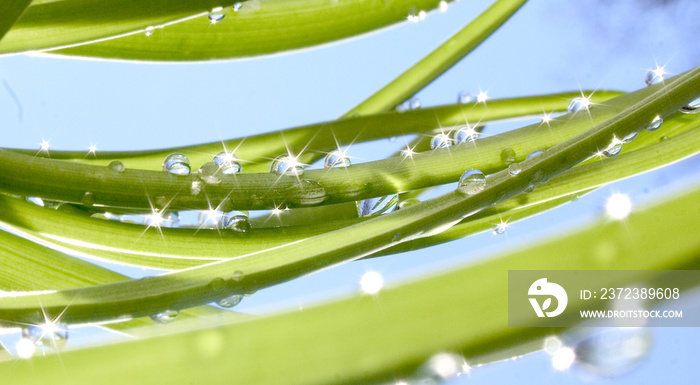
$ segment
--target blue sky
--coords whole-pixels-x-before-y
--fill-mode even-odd
[[[37,148],[41,140],[49,140],[55,149],[86,149],[93,143],[100,150],[141,149],[176,146],[242,136],[336,118],[387,83],[491,4],[486,0],[452,2],[447,13],[432,12],[422,23],[405,23],[365,37],[302,52],[247,60],[165,65],[22,56],[0,57],[0,77],[8,87],[0,90],[0,118],[4,147]],[[530,2],[516,16],[465,60],[417,95],[424,106],[454,103],[459,90],[485,91],[494,98],[586,89],[614,89],[628,91],[643,87],[644,71],[658,64],[676,74],[700,64],[700,53],[691,36],[699,32],[691,15],[700,15],[700,4],[689,1],[669,2],[666,8],[654,6],[652,1],[589,2],[544,0]],[[572,227],[601,214],[605,198],[615,190],[629,194],[637,204],[684,186],[697,175],[698,157],[664,170],[609,187],[566,207],[512,226],[504,236],[485,234],[400,257],[353,263],[260,292],[243,300],[236,310],[252,312],[309,305],[318,299],[357,290],[358,278],[367,270],[380,271],[389,282],[469,261],[527,242],[557,229]],[[645,364],[615,383],[653,383],[689,377],[699,329],[654,329],[655,343]],[[556,373],[544,352],[519,359],[475,369],[469,377],[451,383],[587,383],[590,379],[578,369]],[[357,149],[353,156],[362,161],[389,154],[404,143],[384,141]]]

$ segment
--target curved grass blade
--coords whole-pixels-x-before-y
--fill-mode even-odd
[[[333,1],[323,0],[275,0],[271,1],[247,0],[237,12],[229,5],[223,8],[224,19],[214,24],[205,16],[156,30],[151,36],[133,35],[96,43],[55,51],[55,54],[133,60],[160,61],[189,61],[223,59],[255,56],[308,47],[336,41],[378,29],[406,20],[408,13],[434,9],[439,3],[435,0],[398,0],[389,2],[369,0]]]
[[[467,55],[491,35],[525,4],[526,0],[499,0],[470,23],[437,48],[391,82],[357,106],[346,113],[343,117],[376,113],[392,109],[425,87]]]
[[[403,242],[443,230],[499,201],[509,198],[538,185],[596,154],[602,148],[606,148],[614,138],[627,136],[644,128],[657,115],[665,117],[696,98],[700,87],[700,67],[669,80],[664,88],[650,87],[648,92],[627,94],[637,98],[627,101],[626,107],[589,130],[546,150],[542,155],[520,162],[521,172],[514,176],[505,170],[490,175],[482,191],[469,195],[458,190],[386,215],[373,218],[362,223],[266,251],[163,275],[125,282],[46,294],[27,293],[23,295],[0,298],[0,319],[22,322],[37,322],[36,318],[42,311],[53,316],[61,314],[65,322],[72,323],[117,318],[125,313],[134,316],[149,315],[169,309],[178,309],[197,305],[233,294],[250,293],[331,266],[363,257]]]
[[[0,43],[7,32],[8,32],[25,11],[32,1],[30,0],[7,0],[3,5],[2,13],[0,13]]]

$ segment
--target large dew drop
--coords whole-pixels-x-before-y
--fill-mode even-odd
[[[231,230],[240,233],[246,233],[250,230],[251,226],[249,221],[249,217],[247,212],[243,211],[231,211],[224,214],[221,220],[223,228]]]
[[[238,173],[242,171],[242,167],[240,162],[237,156],[232,153],[226,152],[221,152],[214,156],[212,160],[219,168],[219,173],[226,175]]]
[[[68,338],[68,329],[66,325],[58,323],[46,323],[41,325],[31,325],[22,329],[22,338],[33,342],[36,348],[47,350],[60,349],[64,347]]]
[[[392,212],[397,208],[399,201],[398,193],[386,196],[373,198],[357,202],[358,216],[361,217],[384,214]]]
[[[439,134],[433,137],[432,138],[430,144],[431,149],[446,148],[452,146],[453,142],[451,138],[446,134]]]
[[[304,172],[304,166],[299,162],[297,158],[287,155],[282,155],[273,160],[271,167],[271,172],[272,172],[284,175],[301,176]]]
[[[462,127],[454,133],[454,142],[458,144],[469,142],[473,142],[478,139],[479,133],[474,127],[468,125],[463,127]]]
[[[652,132],[657,130],[661,127],[663,123],[663,119],[659,116],[657,115],[646,128],[646,130]]]
[[[235,306],[240,303],[243,298],[243,295],[232,295],[232,296],[222,299],[218,301],[217,302],[218,305],[225,308],[231,308]]]
[[[688,114],[694,114],[700,112],[700,98],[697,99],[685,106],[680,109],[680,112]]]
[[[583,110],[587,110],[590,108],[591,104],[590,98],[584,97],[575,97],[577,98],[573,98],[567,108],[568,113],[574,113]]]
[[[463,193],[470,195],[476,194],[484,190],[486,186],[486,180],[485,176],[481,170],[472,169],[465,172],[460,178],[458,186],[458,190]]]
[[[180,176],[185,175],[189,175],[190,171],[190,161],[184,154],[180,153],[172,153],[166,157],[164,161],[162,166],[163,170],[171,174]]]
[[[176,310],[167,310],[160,313],[151,316],[150,318],[156,323],[161,324],[165,324],[173,322],[177,317],[180,313]]]
[[[501,159],[504,164],[509,165],[514,162],[516,158],[516,154],[514,150],[510,148],[506,148],[501,151],[500,156]]]
[[[205,183],[211,185],[217,185],[221,183],[219,176],[219,172],[220,168],[215,162],[206,162],[199,168],[198,173],[198,177]]]
[[[329,152],[325,158],[324,163],[324,168],[346,167],[350,166],[351,162],[348,156],[344,151],[337,149]]]
[[[116,172],[120,172],[120,173],[125,171],[125,167],[123,163],[121,161],[117,160],[113,160],[108,164],[107,168],[111,170]]]

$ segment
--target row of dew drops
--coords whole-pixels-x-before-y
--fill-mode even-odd
[[[217,24],[226,18],[225,7],[220,6],[211,9],[207,14],[210,24]],[[426,11],[422,10],[418,10],[412,7],[407,15],[406,20],[410,22],[417,23],[425,19],[427,15]],[[156,26],[149,26],[144,29],[145,36],[150,36],[154,34],[156,30],[164,28],[164,25],[158,25]],[[438,3],[438,12],[446,12],[449,6],[448,1],[443,0]],[[237,2],[230,6],[230,9],[235,13],[239,12],[244,5],[244,2]],[[252,3],[251,8],[260,6],[259,2],[253,1],[249,1],[246,3]]]

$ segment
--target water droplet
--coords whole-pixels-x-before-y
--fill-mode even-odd
[[[60,349],[64,347],[67,341],[69,333],[67,325],[53,322],[48,322],[40,325],[31,325],[22,329],[22,338],[32,341],[37,348],[45,350]]]
[[[210,209],[208,210],[204,210],[199,212],[198,217],[198,225],[200,229],[208,228],[209,229],[216,229],[220,227],[223,216],[223,213],[215,209]]]
[[[621,152],[622,148],[624,142],[621,140],[615,137],[613,137],[613,139],[607,148],[602,151],[602,155],[606,157],[613,157],[617,155]]]
[[[360,286],[362,291],[367,294],[377,294],[382,288],[384,284],[383,278],[379,272],[373,271],[368,271],[363,274],[360,280]]]
[[[94,202],[94,197],[92,192],[85,192],[81,198],[80,202],[85,206],[89,207],[93,206]]]
[[[583,97],[579,97],[573,98],[568,106],[567,111],[570,113],[572,113],[583,110],[587,110],[590,108],[591,104],[590,98],[581,96]]]
[[[441,12],[446,12],[448,9],[448,2],[443,0],[439,2],[438,9]]]
[[[222,222],[223,228],[235,231],[241,233],[246,233],[250,230],[251,226],[249,220],[248,213],[243,211],[230,211],[223,215]]]
[[[21,338],[15,346],[16,353],[19,358],[28,359],[34,355],[36,351],[36,346],[33,341],[27,338]]]
[[[667,136],[663,136],[658,140],[661,141],[665,141],[669,139]]]
[[[509,165],[507,169],[509,174],[512,176],[515,176],[519,174],[522,170],[522,169],[519,163],[513,163]]]
[[[663,119],[659,116],[657,115],[652,121],[646,128],[646,130],[652,132],[657,130],[661,127],[663,123]]]
[[[232,5],[232,8],[234,12],[238,12],[241,8],[244,5],[240,2],[237,2]]]
[[[415,9],[411,9],[408,16],[407,15],[407,20],[411,22],[417,23],[420,21],[424,20],[426,17],[426,12],[422,10],[418,11]]]
[[[526,187],[525,187],[523,191],[526,193],[529,193],[534,191],[535,187],[535,185],[531,183]]]
[[[437,384],[454,378],[462,374],[469,372],[471,368],[466,362],[463,357],[457,354],[449,352],[445,352],[436,354],[426,361],[417,371],[416,377],[421,379],[420,383]]]
[[[467,104],[473,102],[474,100],[473,96],[467,91],[460,91],[457,96],[457,103],[460,104]]]
[[[507,229],[508,225],[506,224],[508,223],[502,222],[498,224],[497,224],[493,230],[493,233],[496,235],[501,235],[505,233]]]
[[[219,171],[219,166],[214,162],[206,162],[199,168],[198,172],[198,176],[201,180],[207,184],[212,185],[217,185],[221,183],[221,181],[217,175]]]
[[[235,306],[239,303],[240,303],[243,298],[243,295],[232,295],[232,296],[222,299],[218,301],[217,302],[218,305],[225,308],[231,308]]]
[[[328,153],[324,161],[324,168],[343,167],[347,167],[351,165],[351,162],[347,154],[343,151],[338,149],[339,150],[334,150]]]
[[[207,285],[209,289],[216,290],[220,290],[224,288],[225,286],[225,280],[220,277],[216,277]]]
[[[155,31],[155,27],[153,26],[149,26],[145,28],[145,36],[151,36]]]
[[[638,135],[638,131],[634,131],[623,137],[622,142],[625,143],[629,143],[633,141]]]
[[[698,98],[684,107],[680,108],[680,112],[688,114],[694,114],[700,112],[700,98]]]
[[[179,315],[179,311],[175,310],[166,310],[162,312],[151,316],[150,318],[156,323],[161,324],[165,324],[173,322],[177,317]]]
[[[404,157],[404,158],[409,157],[413,158],[412,157],[417,153],[411,148],[407,148],[400,151],[400,155]]]
[[[43,199],[38,197],[27,197],[26,200],[38,206],[43,207],[45,206],[45,203]]]
[[[299,176],[304,173],[304,165],[299,162],[297,158],[287,155],[280,155],[272,162],[271,167],[271,172],[273,172],[285,175],[292,175]]]
[[[244,273],[243,272],[239,270],[235,270],[232,274],[232,280],[236,282],[238,282],[242,281],[244,277]]]
[[[431,149],[445,148],[450,147],[453,143],[452,139],[446,134],[442,133],[444,134],[439,134],[433,137],[432,138],[430,144]]]
[[[163,222],[161,226],[166,227],[175,228],[179,227],[179,214],[176,212],[168,212],[163,218]]]
[[[642,327],[621,327],[613,328],[597,329],[592,335],[588,336],[577,343],[574,348],[578,364],[583,369],[598,377],[615,377],[626,373],[638,366],[650,351],[652,339],[652,331]]]
[[[208,17],[211,23],[214,24],[221,21],[225,16],[225,14],[221,11],[223,11],[223,7],[215,7],[209,12]]]
[[[378,215],[392,212],[396,209],[399,201],[398,193],[386,196],[373,198],[364,200],[357,202],[358,214],[359,217],[364,217],[372,215]]]
[[[177,175],[188,175],[190,172],[190,162],[188,158],[183,154],[179,153],[172,153],[165,158],[163,165],[163,171],[169,172],[170,174]]]
[[[486,186],[486,180],[485,176],[482,171],[474,169],[470,169],[463,173],[459,180],[458,189],[460,192],[471,195],[476,194],[484,190]]]
[[[500,157],[504,164],[509,165],[514,162],[516,158],[516,154],[514,150],[510,148],[506,148],[501,151]]]
[[[646,85],[649,86],[653,84],[659,83],[663,81],[664,80],[664,76],[666,73],[663,68],[657,67],[654,69],[650,69],[645,73],[644,80]]]
[[[463,143],[476,141],[478,139],[479,133],[474,127],[468,126],[464,126],[454,133],[454,142],[458,144]]]
[[[121,161],[117,160],[113,160],[108,164],[107,168],[114,171],[119,172],[123,172],[125,171],[125,167],[123,163]]]
[[[190,190],[191,194],[193,195],[197,195],[201,192],[202,186],[202,182],[200,181],[194,181],[191,183]]]
[[[545,173],[541,170],[536,170],[532,175],[530,181],[531,184],[537,184],[542,183],[545,179]]]
[[[216,164],[219,168],[219,173],[227,175],[232,174],[238,173],[242,171],[242,167],[239,160],[237,156],[232,153],[224,152],[220,152],[212,158],[212,162]]]
[[[398,209],[403,209],[419,203],[421,202],[419,199],[415,198],[407,198],[409,199],[402,200],[399,204],[397,208]]]
[[[526,158],[526,159],[530,159],[543,154],[544,152],[542,150],[538,150],[529,154]]]

